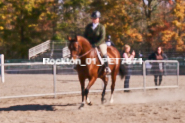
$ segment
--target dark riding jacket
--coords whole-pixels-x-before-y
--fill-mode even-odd
[[[105,43],[105,37],[106,33],[105,28],[102,24],[99,23],[97,27],[93,30],[92,28],[93,24],[91,23],[87,25],[85,29],[84,37],[89,41],[91,45],[98,46],[101,44]]]
[[[151,55],[149,55],[148,59],[151,60],[157,60],[156,57],[157,53],[156,52],[152,53]],[[161,54],[163,58],[163,60],[167,60],[168,58],[166,54],[164,53]]]
[[[160,75],[164,74],[165,71],[161,71],[160,72],[159,65],[160,63],[155,62],[157,63],[154,62],[152,63],[150,64],[152,64],[151,73],[155,75]],[[150,55],[149,55],[148,59],[151,60],[157,60],[157,55],[159,55],[155,52],[153,53]],[[163,59],[161,60],[167,60],[168,58],[166,54],[164,53],[161,54],[161,55]],[[164,63],[162,63],[162,69],[164,70]]]

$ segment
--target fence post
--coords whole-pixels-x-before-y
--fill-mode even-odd
[[[4,54],[2,54],[0,55],[1,59],[0,57],[1,64],[0,62],[1,66],[1,80],[3,84],[5,82],[4,71]]]
[[[145,93],[146,91],[146,70],[145,61],[143,61],[143,89]]]
[[[56,98],[56,64],[54,64],[53,67],[53,88],[54,98]]]
[[[177,86],[179,86],[179,62],[177,60]]]

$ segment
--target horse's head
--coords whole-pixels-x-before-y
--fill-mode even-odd
[[[69,43],[68,47],[71,53],[71,56],[70,57],[74,59],[77,59],[78,58],[80,54],[82,49],[81,45],[80,45],[78,40],[78,36],[74,36],[76,37],[73,39],[72,38],[68,36],[68,39]]]

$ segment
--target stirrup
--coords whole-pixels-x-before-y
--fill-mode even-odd
[[[108,67],[106,67],[105,70],[106,74],[110,74],[111,72],[110,68]]]

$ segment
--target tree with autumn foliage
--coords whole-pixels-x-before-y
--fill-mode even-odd
[[[44,0],[20,0],[22,1],[16,0],[1,0],[0,3],[0,21],[1,19],[0,26],[1,34],[0,39],[1,41],[2,53],[6,54],[5,57],[8,58],[27,58],[29,48],[43,41],[47,40],[52,37],[52,22],[53,18],[57,15],[53,12],[51,10],[53,6],[54,0],[48,0],[47,2]]]
[[[61,6],[60,15],[59,13],[60,18],[60,21],[58,23],[58,31],[62,34],[62,38],[66,39],[67,35],[71,35],[75,34],[82,35],[84,31],[85,26],[90,22],[89,14],[85,12],[87,11],[90,0],[64,0],[62,5]]]
[[[173,46],[173,47],[176,51],[180,51],[181,52],[185,51],[185,1],[183,0],[176,0],[176,4],[174,10],[173,8],[173,13],[172,13],[174,17],[174,20],[171,22],[172,24],[171,30],[167,30],[163,31],[163,38],[162,36],[163,43],[168,44],[174,45]]]
[[[28,49],[36,45],[49,39],[54,40],[66,40],[67,35],[78,34],[82,35],[86,25],[91,22],[90,14],[95,10],[101,11],[102,18],[99,20],[106,28],[107,35],[111,35],[114,43],[116,44],[117,48],[122,48],[124,44],[128,44],[137,51],[148,52],[160,45],[160,46],[164,47],[165,51],[183,52],[185,48],[185,18],[184,11],[185,4],[183,0],[92,0],[22,0],[0,0],[0,51],[4,54],[6,58],[27,58],[28,53]]]
[[[95,1],[91,3],[91,8],[89,12],[90,13],[95,10],[99,10],[102,14],[101,23],[103,23],[105,25],[107,33],[107,35],[111,35],[113,37],[113,41],[117,44],[116,45],[121,47],[125,44],[128,43],[132,44],[143,41],[142,34],[141,35],[142,31],[139,28],[139,22],[142,18],[141,10],[140,6],[141,4],[142,3],[137,0],[124,1],[118,0],[106,0],[108,1],[100,0],[93,0]]]

